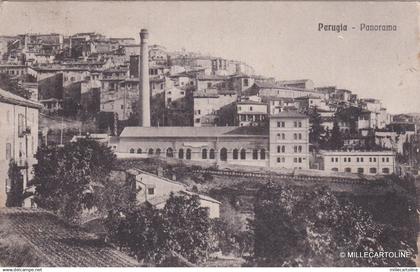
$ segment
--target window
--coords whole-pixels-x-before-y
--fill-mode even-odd
[[[331,162],[334,162],[334,158],[331,158]]]
[[[389,162],[389,158],[386,158],[386,162]]]
[[[244,86],[247,87],[249,83],[247,78],[245,78],[244,81]]]
[[[382,162],[385,162],[385,158],[383,156],[382,158]]]
[[[294,153],[297,153],[298,151],[298,147],[296,146],[294,146]]]
[[[246,158],[246,150],[244,149],[242,149],[240,153],[240,156],[241,160],[245,160]]]
[[[258,158],[258,150],[256,149],[254,149],[252,155],[253,160],[257,160]]]
[[[210,149],[209,155],[209,159],[215,159],[215,150],[214,149]]]
[[[202,159],[207,159],[207,149],[203,149],[202,152]]]
[[[351,162],[351,158],[349,156],[348,161],[349,162]]]
[[[239,156],[239,152],[238,149],[234,149],[233,152],[233,159],[236,160],[237,160]]]
[[[294,127],[297,127],[297,121],[294,121]]]
[[[344,158],[344,162],[347,162],[347,158]]]
[[[209,83],[208,81],[207,86],[209,89],[212,85],[212,83],[210,82]]]
[[[154,154],[154,150],[152,148],[150,149],[149,149],[148,153],[149,155],[153,155]]]
[[[191,149],[187,149],[186,152],[186,158],[187,160],[191,160]]]
[[[347,167],[346,169],[345,167],[345,172],[351,173],[349,172],[351,172],[351,168]]]
[[[184,157],[184,151],[181,147],[181,149],[179,149],[178,153],[178,157],[179,159],[183,159]]]
[[[148,195],[154,195],[154,188],[148,188]]]
[[[302,146],[298,146],[298,152],[301,153],[302,153]]]
[[[300,121],[299,120],[298,125],[299,128],[302,127],[302,122]]]
[[[376,158],[377,157],[373,158],[373,161],[376,162]]]
[[[277,127],[285,127],[285,122],[281,121],[282,122],[277,122]]]
[[[171,158],[175,155],[173,153],[173,149],[172,148],[168,148],[166,151],[166,156]]]
[[[200,123],[200,118],[196,118],[195,121],[195,123]]]
[[[391,173],[390,172],[390,169],[388,168],[383,168],[382,171],[382,173],[387,174]]]
[[[302,158],[299,157],[298,160],[299,163],[302,163]]]
[[[140,148],[137,149],[137,154],[141,154],[142,153],[142,149]]]
[[[6,159],[7,161],[11,159],[11,143],[6,143]]]
[[[279,156],[277,159],[278,164],[279,163],[281,162],[281,158]]]
[[[360,159],[361,162],[364,162],[364,158],[362,156]]]
[[[285,146],[282,146],[281,150],[283,154],[284,152],[285,154]]]
[[[250,111],[253,111],[253,109],[251,105],[250,107]]]
[[[364,168],[358,168],[357,171],[359,174],[363,174],[364,172]]]
[[[369,161],[370,162],[372,162],[372,158],[370,156]]]
[[[220,160],[223,161],[227,161],[227,150],[226,148],[222,148],[220,152]]]
[[[338,158],[335,158],[335,162],[338,162]]]
[[[300,132],[298,135],[298,139],[301,140],[302,138],[302,134]]]
[[[377,169],[375,168],[370,168],[369,171],[371,174],[375,174],[377,171]]]
[[[359,157],[358,158],[357,156],[356,161],[359,162]]]
[[[297,140],[298,137],[296,133],[294,133],[294,140]]]
[[[129,152],[131,153],[135,153],[135,152],[134,148],[131,148]]]
[[[337,172],[338,170],[338,168],[333,168],[330,170]]]
[[[286,139],[285,138],[285,133],[282,133],[282,140]]]
[[[265,160],[266,156],[266,152],[265,149],[262,149],[260,152],[260,158],[261,160]]]
[[[23,114],[19,114],[18,117],[18,135],[19,137],[23,137],[24,135],[24,116]]]
[[[293,159],[294,164],[295,163],[299,162],[298,161],[296,157],[294,158]]]
[[[157,148],[156,151],[156,155],[159,156],[160,156],[161,152],[161,149]]]

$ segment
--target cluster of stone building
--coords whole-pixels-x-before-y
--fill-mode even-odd
[[[107,138],[106,143],[121,157],[156,157],[204,163],[218,167],[241,166],[251,166],[275,169],[318,169],[330,172],[347,172],[356,174],[385,175],[393,173],[397,170],[395,155],[404,153],[405,144],[410,143],[417,133],[415,125],[409,122],[395,122],[378,99],[361,99],[350,91],[333,87],[315,87],[313,82],[309,79],[280,81],[256,75],[251,66],[241,62],[211,57],[185,51],[169,52],[160,45],[148,45],[148,31],[142,30],[139,45],[131,38],[114,39],[95,33],[79,33],[68,37],[58,34],[27,34],[10,37],[0,36],[1,73],[7,74],[32,93],[31,101],[0,91],[0,122],[3,133],[0,138],[0,203],[4,201],[8,188],[7,174],[9,161],[14,158],[25,173],[25,182],[30,179],[30,171],[38,145],[38,111],[52,114],[69,109],[90,112],[112,112],[118,120],[123,121],[132,117],[136,102],[140,122],[138,127],[125,127],[120,135]],[[151,127],[150,105],[151,97],[162,95],[167,108],[179,104],[193,116],[190,126],[178,127]],[[345,149],[313,151],[308,137],[311,126],[307,112],[315,109],[320,116],[321,124],[325,131],[331,131],[335,123],[343,134]],[[365,142],[372,135],[378,150],[364,150]],[[344,118],[336,114],[347,110],[358,114],[348,114],[353,118]],[[177,103],[187,97],[191,98],[192,105]]]

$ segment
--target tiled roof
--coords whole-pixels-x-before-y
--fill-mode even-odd
[[[25,106],[33,108],[38,108],[38,109],[42,108],[42,105],[38,103],[24,98],[17,95],[11,93],[2,89],[0,89],[0,102],[3,102],[16,105]]]
[[[0,209],[0,229],[4,229],[16,236],[33,250],[34,254],[42,260],[42,266],[53,267],[114,267],[139,266],[138,262],[132,258],[117,250],[95,237],[95,235],[84,231],[78,227],[69,225],[50,212],[40,209],[10,208]]]
[[[148,137],[152,138],[161,137],[182,137],[180,138],[189,137],[227,137],[250,136],[257,136],[267,135],[267,132],[259,130],[254,127],[237,127],[232,126],[228,127],[125,127],[121,134],[120,133],[120,138],[129,137]]]

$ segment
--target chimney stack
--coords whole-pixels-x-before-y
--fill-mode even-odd
[[[139,125],[145,127],[150,127],[150,96],[149,73],[148,38],[148,33],[147,29],[142,29],[140,33],[140,45],[139,68],[139,92],[140,90],[139,97],[140,101],[139,102]]]

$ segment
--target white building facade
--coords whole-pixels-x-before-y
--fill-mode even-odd
[[[11,184],[8,176],[9,164],[11,160],[15,161],[20,169],[23,177],[23,188],[26,188],[28,180],[32,178],[32,168],[36,161],[34,157],[37,151],[38,145],[38,115],[42,105],[15,95],[0,89],[0,177],[0,207],[4,207],[7,199],[7,194],[11,188]]]

